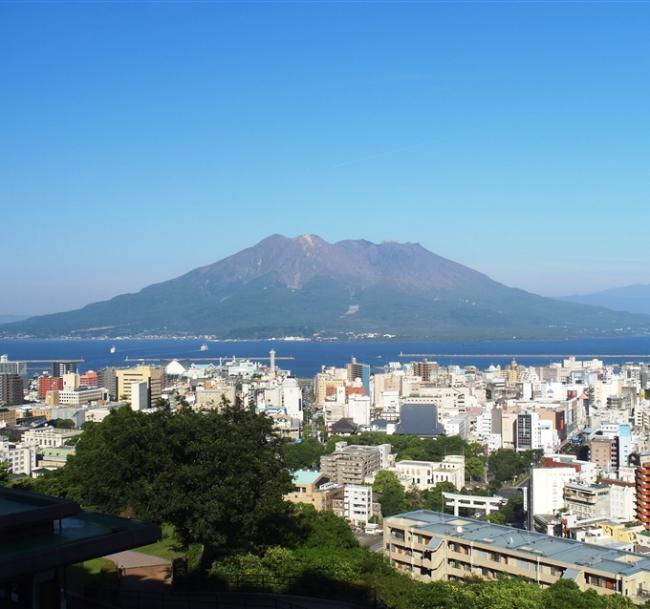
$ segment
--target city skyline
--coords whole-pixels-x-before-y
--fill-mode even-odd
[[[644,221],[649,191],[646,181],[650,137],[647,104],[650,6],[638,3],[285,3],[277,4],[129,3],[3,3],[0,7],[0,49],[5,60],[0,76],[5,92],[0,107],[7,119],[1,144],[0,193],[7,232],[2,243],[19,261],[7,269],[9,284],[21,287],[6,294],[0,313],[34,314],[65,310],[140,288],[220,259],[275,232],[291,235],[315,233],[330,241],[356,238],[418,242],[433,252],[480,271],[501,282],[545,295],[558,296],[650,281],[645,266],[649,254]]]

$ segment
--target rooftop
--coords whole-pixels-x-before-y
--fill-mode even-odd
[[[126,519],[83,511],[75,502],[12,489],[0,489],[0,582],[25,575],[75,563],[154,542],[160,537],[160,530],[156,526]]]
[[[493,547],[507,549],[546,558],[563,563],[575,564],[618,575],[630,575],[640,570],[650,571],[650,558],[644,555],[551,536],[501,525],[497,525],[482,521],[426,510],[418,510],[389,517],[388,522],[397,518],[419,521],[417,528],[440,536],[452,537],[471,542],[484,543]]]
[[[293,472],[293,482],[296,484],[313,484],[321,476],[321,472],[317,470],[309,470],[301,469]]]

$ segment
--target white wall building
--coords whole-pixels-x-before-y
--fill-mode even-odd
[[[58,392],[58,401],[61,406],[80,406],[89,404],[93,402],[104,401],[108,401],[109,398],[107,389],[103,388],[90,388],[86,389],[71,390],[65,389]]]
[[[464,456],[449,455],[441,462],[406,460],[396,462],[395,470],[403,485],[407,489],[415,487],[421,490],[429,489],[441,482],[450,482],[459,490],[464,487],[465,477]]]
[[[361,524],[365,525],[370,519],[372,515],[373,492],[371,486],[347,484],[344,488],[344,518],[356,524]]]
[[[564,485],[576,479],[576,471],[570,467],[547,467],[545,468],[533,468],[530,481],[532,495],[529,507],[530,511],[533,516],[541,514],[555,514],[561,509],[565,507],[564,500]]]
[[[303,414],[302,391],[295,378],[285,378],[281,387],[281,396],[282,406],[285,410],[287,415],[293,417],[302,419]]]
[[[131,383],[131,410],[138,411],[149,409],[149,386],[148,381],[137,382]]]
[[[23,474],[29,476],[36,464],[36,455],[34,450],[30,447],[24,444],[19,444],[8,442],[0,442],[0,462],[5,462],[10,472],[17,475]]]

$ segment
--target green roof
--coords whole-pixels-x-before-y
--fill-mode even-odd
[[[321,476],[321,472],[317,470],[316,471],[310,470],[301,469],[293,472],[293,482],[296,484],[311,484],[315,483],[317,479]]]

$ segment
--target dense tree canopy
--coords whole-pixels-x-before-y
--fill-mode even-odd
[[[541,456],[541,451],[533,450],[518,452],[508,449],[498,449],[491,454],[488,460],[488,464],[489,472],[495,481],[501,484],[512,481],[519,476],[528,472],[531,466],[538,462]]]
[[[324,451],[323,445],[315,438],[311,437],[306,437],[303,441],[298,443],[292,442],[287,442],[283,445],[282,450],[285,461],[290,470],[305,469],[310,469],[315,466],[318,467],[320,462],[320,458]]]
[[[44,491],[70,497],[85,505],[112,513],[128,514],[158,522],[171,522],[185,543],[198,542],[214,549],[227,547],[231,550],[252,548],[274,542],[283,532],[282,525],[288,523],[290,507],[281,498],[291,487],[291,480],[280,450],[280,441],[274,433],[271,420],[248,410],[228,405],[222,412],[197,413],[185,408],[176,413],[165,410],[147,415],[127,408],[117,409],[101,423],[90,424],[76,446],[76,453],[64,468],[45,477],[39,487]]]

